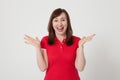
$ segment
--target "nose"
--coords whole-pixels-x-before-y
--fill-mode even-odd
[[[61,27],[62,25],[62,21],[59,21],[58,25]]]

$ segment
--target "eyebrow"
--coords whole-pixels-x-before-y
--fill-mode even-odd
[[[68,19],[65,17],[61,17],[61,19]],[[57,17],[53,19],[59,19]]]

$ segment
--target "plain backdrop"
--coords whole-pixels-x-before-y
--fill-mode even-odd
[[[63,8],[67,10],[70,16],[72,26],[74,34],[75,35],[81,37],[89,35],[95,33],[96,35],[92,41],[85,44],[85,52],[86,62],[87,60],[86,66],[83,72],[79,72],[79,74],[81,78],[81,80],[120,80],[120,26],[120,0],[0,0],[0,80],[43,80],[44,78],[45,72],[41,72],[38,67],[37,65],[36,58],[36,52],[34,47],[26,44],[24,42],[24,34],[27,34],[35,38],[36,36],[40,39],[44,36],[48,34],[47,29],[48,21],[52,11],[57,8]]]

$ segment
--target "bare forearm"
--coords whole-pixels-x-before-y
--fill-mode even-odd
[[[84,46],[79,46],[79,48],[77,50],[76,59],[75,64],[76,68],[80,71],[84,71],[83,70],[85,66],[86,62],[84,54]]]
[[[40,40],[36,37],[35,39],[27,35],[25,35],[24,40],[25,38],[25,43],[29,44],[35,47],[37,54],[37,61],[38,65],[41,70],[41,71],[45,71],[47,67],[47,58],[45,50],[41,49],[40,44]]]
[[[93,39],[92,38],[96,35],[94,34],[91,35],[86,37],[84,37],[80,40],[78,44],[79,45],[79,49],[78,47],[76,57],[75,63],[75,67],[80,71],[84,71],[83,70],[85,66],[86,62],[84,54],[84,44],[89,41]]]
[[[41,71],[45,71],[47,68],[47,64],[45,60],[45,57],[42,55],[44,54],[42,50],[40,49],[42,48],[37,47],[36,50],[37,55],[36,53],[37,57],[37,62],[39,67]]]

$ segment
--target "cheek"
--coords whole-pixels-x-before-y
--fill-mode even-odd
[[[67,28],[68,24],[67,26],[67,23],[64,23],[65,28]]]
[[[55,27],[57,26],[57,23],[54,23],[52,24],[54,28]]]
[[[53,24],[53,28],[56,32],[56,28],[57,24]]]
[[[63,25],[66,26],[67,26],[67,21],[63,22]]]

